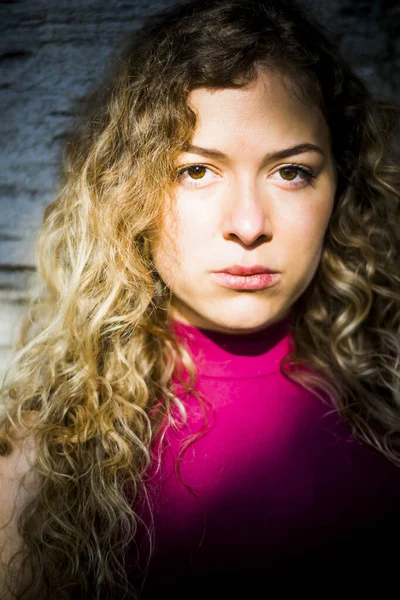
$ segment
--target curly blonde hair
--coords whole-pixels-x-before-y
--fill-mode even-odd
[[[169,318],[171,293],[157,273],[152,260],[152,242],[172,201],[177,158],[193,135],[196,120],[186,101],[191,90],[200,87],[217,88],[242,87],[256,79],[259,68],[289,75],[292,93],[321,107],[332,134],[332,150],[340,178],[318,270],[310,285],[293,307],[292,350],[281,362],[282,373],[333,406],[358,437],[399,465],[400,399],[399,351],[400,277],[398,273],[400,172],[399,152],[394,143],[399,130],[399,108],[394,102],[376,98],[348,66],[324,29],[291,0],[194,0],[151,18],[127,43],[102,86],[93,93],[73,134],[66,145],[62,181],[57,197],[47,209],[37,244],[37,270],[42,290],[33,294],[15,355],[1,386],[5,408],[0,449],[4,456],[11,451],[12,428],[22,429],[36,440],[35,470],[41,480],[39,492],[21,511],[18,522],[25,549],[10,561],[9,576],[24,564],[31,577],[27,585],[17,584],[16,598],[113,598],[120,584],[119,598],[129,590],[124,561],[127,545],[134,543],[140,518],[135,501],[145,488],[145,472],[153,460],[161,460],[152,447],[169,426],[178,427],[171,410],[176,407],[184,422],[187,417],[184,402],[171,385],[174,376],[188,393],[196,393],[196,367],[189,352],[177,341]]]

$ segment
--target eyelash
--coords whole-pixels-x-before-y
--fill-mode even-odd
[[[307,185],[314,185],[314,181],[317,177],[315,173],[299,164],[294,162],[283,166],[275,172],[278,172],[282,169],[291,167],[299,172],[303,175]],[[204,164],[196,163],[185,167],[178,170],[177,175],[177,179],[191,168],[196,167],[204,167],[205,169],[212,170],[209,166]],[[200,187],[196,183],[197,181],[201,183],[202,179],[196,180],[191,180],[191,187]],[[296,187],[297,183],[290,185],[292,183],[288,180],[285,182],[289,183],[289,187]]]

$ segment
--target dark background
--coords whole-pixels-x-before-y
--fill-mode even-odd
[[[144,1],[139,0],[16,0],[7,2],[0,0],[0,376],[8,358],[18,319],[24,304],[29,276],[34,270],[34,241],[41,223],[44,207],[53,199],[56,186],[63,139],[71,124],[87,91],[100,79],[110,60],[111,53],[128,33],[141,25],[143,17],[175,4],[175,0]],[[339,44],[344,55],[377,96],[400,101],[400,2],[392,0],[333,0],[322,2],[315,0],[302,0],[302,4],[315,14]]]

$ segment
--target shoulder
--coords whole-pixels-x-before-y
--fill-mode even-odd
[[[36,458],[34,436],[28,436],[25,431],[11,428],[10,433],[11,451],[5,456],[0,456],[0,590],[4,584],[6,566],[13,554],[23,547],[22,540],[18,531],[18,517],[21,509],[37,492],[37,479],[34,466]]]
[[[0,527],[4,526],[12,508],[19,497],[24,501],[27,497],[35,479],[35,471],[34,467],[36,460],[35,442],[33,434],[29,434],[26,428],[9,427],[9,438],[11,445],[11,450],[6,456],[0,456]],[[29,424],[35,419],[33,412],[29,417]]]
[[[8,506],[9,502],[16,494],[21,487],[25,476],[32,472],[36,457],[34,440],[32,436],[28,437],[23,430],[17,430],[13,427],[10,432],[11,452],[4,456],[0,456],[0,502],[1,512],[4,513],[4,508]],[[0,526],[3,526],[3,513],[0,517]]]

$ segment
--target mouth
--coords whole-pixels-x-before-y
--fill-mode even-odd
[[[278,272],[277,270],[266,266],[260,265],[254,265],[248,266],[236,264],[231,266],[221,269],[217,272],[227,273],[233,275],[245,276],[263,274],[274,274]]]
[[[217,283],[223,287],[239,290],[262,290],[270,287],[276,284],[280,279],[281,273],[258,273],[247,275],[238,275],[227,272],[215,272],[211,274],[216,283]]]

